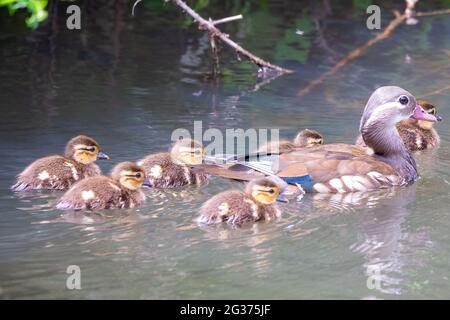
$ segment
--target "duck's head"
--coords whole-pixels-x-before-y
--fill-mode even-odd
[[[437,113],[437,109],[435,105],[428,101],[420,99],[418,99],[417,102],[427,113],[432,115],[436,117],[437,121],[441,121],[442,117],[436,115]],[[417,120],[417,125],[421,128],[425,130],[431,130],[433,126],[433,122],[420,120]]]
[[[205,155],[205,150],[203,146],[200,142],[190,139],[181,139],[176,142],[173,146],[170,152],[171,158],[174,163],[178,164],[197,165],[202,163]]]
[[[284,181],[274,175],[273,177],[267,177],[255,179],[249,182],[246,187],[245,192],[258,203],[266,205],[272,204],[276,201],[284,202],[288,202],[283,193],[287,185]]]
[[[406,90],[396,86],[385,86],[379,88],[373,92],[366,105],[361,121],[361,128],[376,122],[382,123],[385,125],[393,127],[397,122],[411,118],[418,120],[433,122],[437,122],[437,118],[433,115],[426,112],[417,102],[414,96]]]
[[[316,146],[321,145],[324,143],[324,139],[322,135],[318,132],[314,130],[306,129],[304,129],[298,133],[294,140],[294,144],[295,144],[302,147],[312,147]]]
[[[78,162],[82,164],[89,164],[97,160],[106,160],[111,159],[107,155],[100,151],[100,147],[98,143],[92,138],[83,135],[79,135],[71,139],[67,144],[65,150],[65,156],[73,159]]]
[[[132,162],[123,162],[118,164],[112,169],[111,174],[111,178],[117,182],[122,186],[127,189],[132,190],[136,190],[143,185],[147,186],[151,186],[151,182],[145,178],[145,172],[141,167],[136,164]]]

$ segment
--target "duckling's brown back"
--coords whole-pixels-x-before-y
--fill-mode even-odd
[[[157,188],[170,188],[179,187],[190,184],[201,184],[207,180],[206,176],[200,173],[196,173],[186,165],[181,165],[173,163],[169,153],[160,153],[156,154],[150,155],[137,162],[145,171],[147,178],[151,181],[153,186]]]
[[[37,189],[48,189],[65,190],[69,188],[72,184],[88,175],[99,175],[99,169],[90,171],[86,174],[82,167],[73,160],[58,155],[54,155],[38,159],[27,167],[23,172],[18,175],[16,184],[12,188],[13,190],[18,191]]]
[[[434,128],[425,129],[420,126],[418,122],[402,121],[397,124],[397,129],[406,147],[411,151],[426,150],[424,149],[432,148],[438,146],[440,141],[439,136]]]
[[[104,176],[96,176],[98,177],[85,178],[74,185],[62,196],[57,205],[57,209],[75,209],[73,210],[88,209],[93,210],[97,209],[120,208],[124,206],[123,192],[116,182],[109,178]]]
[[[275,204],[268,205],[258,204],[243,192],[236,190],[230,190],[217,194],[203,205],[200,210],[200,215],[196,222],[204,224],[212,224],[224,222],[235,225],[240,225],[249,222],[255,222],[261,220],[274,220],[280,216],[280,212]]]
[[[289,152],[297,148],[299,146],[296,146],[293,142],[286,140],[282,140],[278,141],[272,141],[262,146],[258,149],[258,153],[284,153]]]

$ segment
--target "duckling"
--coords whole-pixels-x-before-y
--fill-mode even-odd
[[[77,181],[87,177],[97,176],[101,174],[101,170],[94,162],[97,160],[106,160],[110,158],[100,150],[100,146],[94,139],[83,135],[79,135],[71,139],[66,146],[64,156],[58,155],[52,155],[38,159],[32,163],[21,173],[17,176],[17,181],[11,188],[12,191],[23,191],[43,189],[66,190]]]
[[[200,215],[197,219],[197,222],[203,224],[214,224],[224,222],[235,225],[241,225],[247,222],[254,222],[262,220],[269,221],[277,219],[281,216],[281,212],[275,203],[276,200],[288,202],[282,193],[287,185],[287,184],[277,177],[265,177],[250,181],[246,186],[245,191],[231,190],[220,193],[216,195],[204,203],[200,210]]]
[[[86,209],[91,210],[121,208],[132,208],[145,202],[145,195],[139,188],[143,185],[149,186],[150,182],[145,177],[145,173],[143,168],[132,162],[123,162],[116,165],[111,172],[110,177],[102,176],[89,177],[78,182],[71,187],[61,198],[56,206],[57,209],[68,210],[66,209],[79,210]]]
[[[413,119],[412,118],[400,121],[396,125],[397,130],[407,149],[414,151],[429,149],[439,146],[440,141],[439,136],[433,126],[433,122]],[[441,121],[442,117],[436,115],[436,107],[431,103],[425,100],[418,99],[417,103],[429,114],[436,116],[437,121]],[[362,146],[366,146],[361,134],[357,139],[356,144]]]
[[[145,171],[146,175],[153,186],[157,188],[172,188],[179,187],[191,184],[201,184],[207,181],[207,176],[201,173],[197,173],[189,167],[202,163],[205,153],[203,145],[195,140],[189,139],[181,139],[174,144],[169,153],[160,153],[149,155],[137,162],[138,165],[142,166]]]
[[[286,140],[276,141],[269,142],[258,149],[258,153],[266,153],[277,152],[281,154],[289,152],[294,150],[297,148],[312,147],[324,144],[324,139],[322,135],[317,131],[308,129],[304,129],[297,134],[293,141]]]
[[[440,142],[440,138],[436,131],[433,127],[433,122],[413,119],[410,119],[399,122],[396,126],[398,131],[404,143],[409,150],[414,151],[434,148],[438,146]],[[439,116],[436,116],[436,107],[431,103],[425,100],[418,100],[418,104],[421,105],[426,112],[435,116],[440,121],[443,119]]]

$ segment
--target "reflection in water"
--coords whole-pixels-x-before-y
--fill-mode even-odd
[[[206,241],[215,241],[217,248],[216,250],[225,251],[232,249],[239,248],[245,256],[242,261],[235,261],[234,268],[245,261],[246,267],[251,267],[253,274],[259,277],[268,276],[270,273],[271,265],[273,260],[271,256],[274,248],[269,243],[279,237],[281,232],[278,225],[274,223],[268,223],[263,222],[250,224],[239,228],[223,224],[208,226],[202,226],[203,236]],[[230,265],[223,265],[217,269],[227,269],[231,267]]]
[[[410,206],[416,199],[416,185],[410,187],[397,189],[394,195],[387,198],[380,198],[379,203],[361,217],[359,236],[364,238],[351,245],[350,249],[355,252],[362,254],[365,259],[364,268],[369,280],[379,281],[379,283],[368,289],[375,289],[382,293],[393,294],[402,294],[405,286],[404,282],[405,280],[404,274],[409,270],[422,267],[426,264],[419,250],[427,250],[431,245],[427,230],[423,228],[421,232],[411,233],[406,230],[403,224],[410,214]]]

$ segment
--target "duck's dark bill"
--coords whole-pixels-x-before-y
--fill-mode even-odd
[[[109,160],[110,158],[109,156],[102,152],[99,152],[97,156],[97,159],[100,160]]]
[[[277,197],[277,201],[285,203],[288,203],[289,201],[285,196],[284,194],[281,194]]]
[[[146,178],[142,184],[143,186],[152,187],[153,187],[153,186],[152,182],[148,179]]]
[[[411,117],[417,120],[421,120],[433,122],[437,122],[438,120],[434,115],[430,114],[429,114],[419,105],[417,105],[412,116]]]

